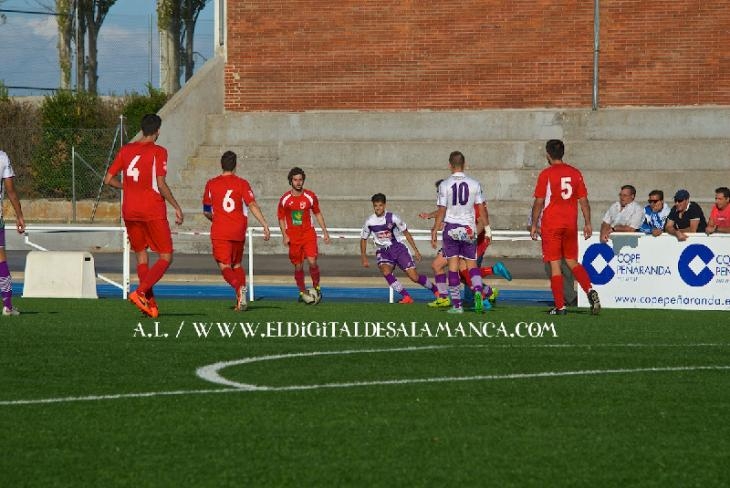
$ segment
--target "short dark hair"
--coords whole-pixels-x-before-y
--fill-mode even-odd
[[[715,194],[720,193],[724,195],[724,197],[730,199],[730,189],[727,187],[720,187],[716,189],[715,190]]]
[[[561,140],[557,139],[553,139],[546,142],[546,151],[549,156],[554,160],[560,160],[563,158],[565,149],[564,144]]]
[[[383,203],[386,203],[386,196],[382,193],[375,193],[371,198],[371,202],[374,203],[379,202]]]
[[[635,196],[636,194],[636,190],[634,186],[632,185],[623,185],[621,188],[621,190],[628,190],[630,191],[632,196]]]
[[[294,176],[298,175],[302,175],[303,182],[305,179],[306,181],[306,175],[303,169],[299,167],[294,167],[289,171],[288,176],[288,181],[291,186],[293,179]]]
[[[659,199],[663,201],[664,199],[664,194],[662,190],[660,190],[656,189],[658,190],[653,190],[649,193],[649,197],[653,196],[657,196]]]
[[[143,116],[141,122],[141,126],[142,132],[144,136],[149,136],[154,134],[160,129],[162,121],[160,117],[157,114],[151,113]]]
[[[236,168],[237,162],[237,156],[235,152],[231,151],[225,151],[221,157],[221,168],[225,171],[232,171]]]
[[[463,168],[465,164],[465,158],[463,154],[459,151],[453,151],[449,157],[449,162],[452,167]]]

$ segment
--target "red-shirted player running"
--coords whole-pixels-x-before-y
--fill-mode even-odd
[[[561,267],[561,261],[564,257],[575,278],[586,293],[591,307],[591,314],[599,314],[600,304],[598,294],[591,286],[590,278],[582,265],[577,262],[578,252],[577,207],[580,205],[584,220],[583,235],[587,240],[592,234],[590,207],[587,196],[587,191],[581,172],[563,161],[564,145],[561,140],[549,140],[546,145],[547,159],[549,166],[540,173],[535,187],[531,229],[530,234],[535,241],[540,233],[542,240],[543,261],[551,264],[551,288],[556,305],[549,313],[556,315],[565,315],[567,311],[565,305]],[[538,233],[538,222],[542,211],[541,224]]]
[[[289,247],[289,257],[294,267],[294,278],[299,291],[300,300],[306,289],[304,277],[303,264],[305,257],[309,264],[309,269],[313,287],[320,291],[320,272],[317,262],[318,250],[316,233],[312,224],[311,213],[315,217],[323,233],[325,243],[330,243],[330,237],[320,210],[317,196],[312,192],[303,188],[306,175],[300,167],[293,167],[288,174],[288,180],[292,189],[284,194],[279,201],[277,214],[284,244]]]
[[[123,145],[104,178],[104,183],[124,190],[122,208],[122,214],[128,234],[130,245],[136,255],[139,284],[136,290],[129,295],[129,299],[144,313],[154,318],[159,314],[153,295],[153,287],[162,277],[172,261],[173,248],[165,201],[171,204],[175,211],[175,221],[179,226],[183,221],[183,213],[166,182],[167,149],[155,143],[160,133],[161,119],[157,114],[147,114],[142,118],[141,125],[143,137],[138,141]],[[147,247],[160,256],[157,261],[150,269]],[[115,175],[122,171],[122,181]]]
[[[203,213],[211,222],[211,239],[213,256],[217,263],[226,282],[232,286],[236,295],[235,311],[243,311],[247,310],[245,274],[242,265],[243,251],[248,221],[248,210],[252,213],[263,227],[264,240],[270,240],[270,229],[256,201],[248,181],[236,175],[237,155],[231,151],[226,151],[221,158],[222,174],[209,180],[206,184],[203,196]]]

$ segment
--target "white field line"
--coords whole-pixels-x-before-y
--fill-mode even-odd
[[[706,371],[730,371],[730,365],[707,365],[610,369],[597,370],[555,371],[543,372],[421,378],[316,384],[312,385],[266,386],[239,383],[223,378],[218,372],[227,367],[257,362],[302,357],[387,352],[408,352],[459,347],[495,347],[494,345],[486,346],[436,346],[336,351],[324,351],[252,357],[234,361],[220,362],[198,368],[197,375],[207,381],[226,386],[229,388],[181,390],[131,393],[76,396],[13,400],[0,400],[0,406],[12,406],[97,401],[172,396],[180,396],[265,391],[278,392],[332,388],[344,388],[450,382],[507,380],[624,374]],[[604,344],[600,345],[545,345],[542,347],[642,347],[640,344]],[[724,347],[729,344],[699,344],[683,345],[665,344],[658,347]],[[644,347],[657,347],[655,344],[645,344]]]

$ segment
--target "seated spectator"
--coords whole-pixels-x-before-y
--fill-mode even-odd
[[[650,234],[654,236],[658,236],[662,234],[665,226],[666,220],[670,212],[670,207],[664,201],[664,195],[662,190],[653,190],[649,193],[648,200],[648,204],[644,209],[644,221],[639,229],[646,234]]]
[[[674,197],[675,204],[672,208],[665,224],[665,231],[670,234],[675,236],[679,241],[685,241],[688,237],[686,233],[705,232],[707,225],[704,214],[700,206],[695,202],[690,201],[690,195],[687,190],[683,189],[677,191]]]
[[[600,238],[601,242],[607,242],[611,232],[635,232],[641,227],[644,216],[644,209],[635,201],[636,189],[631,185],[623,185],[619,194],[619,201],[611,205],[604,215],[600,231]]]
[[[723,233],[730,233],[730,189],[726,187],[720,187],[715,190],[715,205],[712,207],[709,219],[707,223],[706,232],[708,235],[716,232]]]

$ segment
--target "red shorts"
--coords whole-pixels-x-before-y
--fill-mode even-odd
[[[212,251],[214,259],[218,262],[232,267],[235,264],[240,264],[243,257],[244,241],[234,241],[219,239],[212,239]]]
[[[170,228],[167,219],[158,219],[160,220],[142,221],[129,221],[125,220],[125,223],[131,248],[134,252],[141,252],[145,250],[149,247],[153,252],[169,254],[173,252],[173,246]]]
[[[576,229],[558,228],[560,229],[542,229],[541,232],[543,259],[544,262],[559,261],[563,258],[577,260],[578,256],[578,234]]]
[[[304,259],[308,257],[316,258],[318,255],[318,250],[316,237],[316,233],[313,237],[309,237],[304,239],[290,240],[289,245],[289,260],[295,265],[303,263]]]

